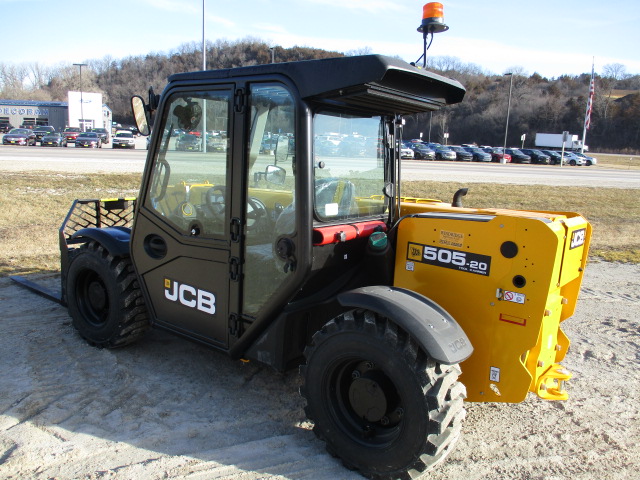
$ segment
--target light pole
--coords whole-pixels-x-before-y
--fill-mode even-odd
[[[505,154],[506,156],[506,149],[509,117],[511,100],[513,80],[513,72],[509,72],[504,74],[504,76],[510,76],[510,84],[508,102],[505,131],[504,141],[503,148],[503,156],[500,160],[501,165],[506,163]]]
[[[275,46],[271,47],[269,47],[269,49],[271,52],[271,62],[272,64],[275,63]]]
[[[202,105],[204,114],[202,117],[202,135],[201,140],[202,144],[201,151],[205,155],[207,151],[207,110],[206,99],[202,98]],[[205,18],[206,4],[205,0],[202,0],[202,70],[206,71],[207,67],[206,56],[206,47],[205,24]]]
[[[202,13],[202,48],[203,52],[202,65],[203,65],[202,70],[205,71],[206,69],[206,49],[205,28],[205,0],[203,0],[202,5],[203,12]]]
[[[82,68],[83,66],[87,66],[87,64],[81,63],[75,63],[72,65],[80,67],[79,68],[80,81],[81,109],[81,126],[83,133],[85,130],[85,124],[83,110],[83,95],[82,90],[83,92],[82,83]]]

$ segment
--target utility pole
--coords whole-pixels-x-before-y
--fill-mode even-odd
[[[82,72],[82,68],[83,66],[87,66],[87,64],[81,63],[75,63],[72,65],[80,67],[79,68],[80,80],[80,89],[81,111],[81,121],[80,121],[82,130],[84,133],[85,129],[85,122],[83,110],[83,97]]]
[[[503,156],[500,160],[501,165],[506,163],[505,157],[506,153],[507,136],[508,130],[509,117],[511,100],[512,93],[513,77],[513,73],[509,72],[504,74],[504,76],[510,76],[510,84],[508,102],[507,114],[506,119],[505,134],[503,146],[503,153],[502,151]]]
[[[206,50],[205,27],[205,0],[203,0],[202,5],[202,10],[203,8],[202,15],[202,56],[203,54],[202,61],[202,70],[205,71],[206,69]]]

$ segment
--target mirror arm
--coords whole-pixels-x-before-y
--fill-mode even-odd
[[[150,85],[148,93],[149,97],[148,105],[146,105],[147,110],[151,115],[158,107],[160,99],[160,95],[154,93],[153,87],[151,86]]]

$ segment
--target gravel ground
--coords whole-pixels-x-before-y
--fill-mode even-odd
[[[138,343],[120,350],[101,350],[88,346],[75,332],[65,309],[18,287],[7,278],[0,278],[0,363],[0,478],[5,479],[258,479],[357,479],[362,477],[343,468],[315,438],[304,417],[303,402],[297,391],[299,380],[295,371],[284,376],[258,364],[233,361],[221,354],[154,330]],[[468,404],[463,437],[453,454],[426,477],[433,480],[478,479],[584,480],[638,479],[640,467],[640,406],[638,365],[640,361],[640,266],[600,262],[588,265],[577,313],[563,325],[573,344],[563,364],[575,374],[568,386],[570,397],[567,402],[545,402],[531,395],[521,404]],[[56,277],[42,277],[38,280],[55,285]]]

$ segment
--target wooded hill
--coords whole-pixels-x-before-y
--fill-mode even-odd
[[[432,114],[420,114],[407,118],[404,138],[418,138],[421,132],[423,139],[444,143],[443,132],[449,132],[448,144],[467,143],[501,146],[504,140],[510,77],[486,72],[481,66],[459,62],[455,57],[428,57],[427,68],[460,81],[468,89],[464,101]],[[532,147],[536,132],[557,133],[565,131],[582,136],[590,76],[588,72],[577,76],[565,75],[555,78],[545,78],[536,73],[529,75],[520,67],[513,67],[513,84],[507,145],[521,146],[521,135],[526,134],[525,147]],[[119,59],[109,57],[84,61],[89,65],[83,69],[82,91],[103,93],[105,102],[112,110],[115,121],[131,124],[130,97],[135,94],[145,95],[151,85],[158,94],[165,87],[167,77],[174,73],[202,69],[201,45],[194,43],[182,45],[173,51]],[[619,153],[640,153],[640,75],[629,75],[622,64],[604,65],[601,75],[596,76],[594,106],[586,142],[592,151]],[[0,99],[66,101],[68,90],[80,91],[79,69],[71,65],[44,67],[38,63],[13,65],[0,63]],[[248,38],[238,41],[219,40],[207,43],[207,69],[216,69],[270,63],[272,53],[267,43],[257,39]],[[303,47],[275,47],[273,54],[277,62],[344,56],[345,53]],[[346,53],[346,55],[372,53],[366,50]]]

